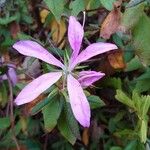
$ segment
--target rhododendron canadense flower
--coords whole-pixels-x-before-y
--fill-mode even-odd
[[[9,76],[13,86],[15,86],[18,81],[17,75],[15,69],[15,65],[11,64],[6,64],[7,68],[8,68],[7,72]],[[8,78],[6,74],[2,74],[4,75],[0,75],[0,82],[4,80],[7,80]],[[0,67],[3,66],[3,61],[4,61],[2,57],[0,57]]]
[[[54,65],[62,69],[61,71],[52,72],[44,74],[34,80],[25,87],[20,93],[15,100],[16,105],[20,105],[31,102],[43,92],[55,83],[62,77],[60,76],[65,76],[67,88],[68,93],[71,106],[71,108],[76,119],[81,125],[85,127],[89,127],[90,123],[90,116],[91,116],[89,103],[88,102],[83,90],[83,87],[86,87],[90,85],[104,76],[104,73],[93,71],[80,71],[78,79],[74,76],[73,71],[76,66],[80,63],[84,62],[92,57],[114,49],[117,49],[117,46],[113,44],[109,43],[104,43],[100,42],[98,43],[94,43],[90,45],[84,50],[80,53],[79,53],[84,34],[84,32],[83,28],[79,22],[77,21],[75,17],[71,16],[70,15],[69,21],[68,34],[68,38],[70,45],[72,49],[72,52],[68,65],[64,65],[62,62],[57,59],[39,44],[33,41],[27,40],[23,40],[16,43],[13,46],[18,52],[24,55],[34,57],[39,59],[49,64]]]

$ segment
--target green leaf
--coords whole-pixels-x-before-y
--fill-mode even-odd
[[[8,99],[8,97],[7,88],[5,84],[6,83],[1,82],[3,83],[0,83],[0,103],[3,108],[6,104]]]
[[[146,66],[147,65],[149,65],[150,61],[150,29],[149,31],[150,23],[150,19],[147,15],[143,13],[143,14],[138,23],[134,28],[133,33],[133,44],[136,50],[136,56],[137,54],[143,64]]]
[[[76,138],[81,139],[79,128],[79,126],[73,114],[70,103],[66,102],[64,108],[67,121],[72,132],[76,137]]]
[[[137,5],[145,1],[146,0],[130,0],[130,2],[125,6],[128,7],[132,7]]]
[[[55,17],[57,21],[59,21],[64,10],[65,0],[44,0],[44,1],[48,7]]]
[[[145,118],[147,114],[150,107],[150,96],[143,96],[141,97],[142,103],[142,118]]]
[[[65,114],[65,110],[63,110],[58,120],[58,124],[57,125],[60,132],[71,144],[74,144],[76,141],[76,137],[73,133],[72,130],[71,130],[69,125]]]
[[[141,116],[142,112],[141,114],[142,109],[142,105],[143,103],[141,98],[137,92],[138,91],[133,91],[132,95],[132,99],[134,103],[135,109],[138,116],[138,117],[142,117]]]
[[[7,133],[0,141],[0,147],[5,146],[7,145],[8,147],[12,145],[15,145],[14,141],[13,143],[12,140],[13,142],[12,138],[13,134],[12,136],[12,129],[10,129]],[[16,136],[20,133],[21,129],[21,122],[19,121],[15,124],[14,131]]]
[[[144,4],[142,4],[144,3],[140,4],[134,7],[128,8],[126,9],[123,15],[121,23],[125,28],[127,30],[134,27],[138,22],[141,17],[142,17],[144,9]]]
[[[90,104],[90,107],[93,109],[105,106],[105,104],[99,97],[94,95],[91,95],[87,97],[88,100]]]
[[[48,97],[36,104],[31,111],[31,115],[38,113],[40,111],[42,111],[40,110],[50,102],[52,101],[54,96],[56,96],[57,92],[58,94],[58,90],[56,87],[48,96]]]
[[[92,9],[96,9],[100,7],[101,5],[101,4],[100,0],[88,0],[90,1],[86,1],[86,8],[87,10]]]
[[[0,25],[6,25],[18,19],[19,19],[20,16],[18,12],[17,14],[16,14],[13,16],[8,16],[8,15],[4,18],[0,18]]]
[[[124,111],[117,113],[117,115],[109,120],[108,128],[111,133],[113,133],[116,129],[119,121],[124,117],[125,113]]]
[[[111,78],[106,78],[108,79],[104,80],[104,86],[109,87],[111,87],[115,89],[121,89],[122,87],[122,82],[120,78],[110,77]]]
[[[143,120],[141,121],[141,125],[140,134],[141,142],[145,143],[147,139],[147,131],[148,127],[147,123],[148,125],[148,120]]]
[[[115,98],[122,103],[132,108],[134,108],[134,104],[132,100],[123,92],[121,90],[117,90],[117,92]]]
[[[4,129],[8,128],[10,125],[10,118],[8,117],[4,117],[6,118],[0,118],[0,128],[1,130]]]
[[[136,82],[135,91],[136,89],[139,93],[149,91],[150,89],[150,79],[145,79],[143,80],[137,80]]]
[[[143,67],[143,66],[138,57],[139,56],[136,56],[128,62],[125,69],[125,72],[133,71],[139,69]]]
[[[122,148],[118,146],[114,146],[109,149],[111,150],[122,150]]]
[[[57,121],[60,115],[62,108],[62,101],[60,101],[58,96],[57,96],[55,97],[54,97],[50,103],[45,106],[42,110],[44,120],[44,124],[46,131],[51,132],[56,125],[57,125]]]
[[[133,140],[129,142],[126,146],[124,150],[145,150],[145,148],[144,144],[141,144],[140,141],[134,140]]]
[[[101,4],[108,10],[111,11],[113,8],[113,3],[117,0],[100,0]]]
[[[76,16],[82,11],[85,9],[85,4],[84,0],[75,0],[71,2],[69,7],[70,7],[71,10],[72,8],[71,15]]]

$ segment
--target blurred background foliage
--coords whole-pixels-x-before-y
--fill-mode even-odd
[[[55,149],[64,150],[73,150],[71,149],[84,150],[88,149],[95,150],[149,150],[150,148],[149,112],[150,102],[150,44],[150,0],[54,0],[0,0],[0,56],[3,61],[0,61],[0,149],[38,150]],[[53,68],[43,63],[38,60],[20,55],[12,48],[12,44],[18,40],[25,39],[29,39],[37,41],[43,45],[56,55],[63,55],[68,48],[67,34],[68,18],[71,15],[76,16],[81,23],[85,20],[85,35],[83,44],[83,48],[93,42],[104,41],[115,43],[120,49],[94,58],[87,63],[90,67],[97,71],[103,71],[106,75],[102,80],[97,82],[94,86],[89,88],[85,91],[91,106],[92,112],[91,126],[87,129],[78,125],[72,114],[70,107],[67,103],[62,103],[63,97],[58,96],[57,88],[54,86],[32,102],[21,107],[12,106],[12,100],[25,85],[34,78],[38,76],[43,72],[50,72]],[[16,65],[19,82],[13,87],[9,84],[9,80],[2,80],[2,76],[8,73],[9,64]]]

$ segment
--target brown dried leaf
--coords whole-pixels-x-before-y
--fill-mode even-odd
[[[120,51],[116,51],[113,53],[108,55],[108,59],[111,66],[115,69],[124,69],[126,65],[123,58],[123,51],[119,50]]]
[[[17,35],[20,31],[20,27],[18,23],[14,21],[14,23],[13,21],[10,25],[10,32],[13,39],[16,39],[17,37]]]
[[[60,20],[60,22],[57,22],[56,19],[54,19],[50,22],[49,27],[51,30],[52,35],[52,39],[57,46],[58,44],[60,49],[61,48],[64,46],[65,42],[65,40],[63,39],[67,29],[66,28],[65,20],[63,19]],[[42,23],[44,23],[47,16],[50,12],[48,10],[44,9],[40,12],[40,18]]]
[[[46,95],[42,94],[39,96],[31,102],[26,104],[25,105],[23,109],[23,114],[24,114],[28,116],[31,112],[34,106],[45,98],[45,96]]]
[[[83,143],[87,146],[89,143],[89,129],[87,128],[85,128],[82,135],[82,139]]]
[[[61,45],[58,47],[61,48],[63,47],[65,43],[63,39],[66,32],[66,25],[64,21],[64,19],[61,19],[59,23],[54,19],[51,24],[50,26],[52,34],[52,40],[56,43],[54,44],[58,44],[62,41]]]
[[[116,7],[115,6],[114,10],[111,11],[108,15],[103,22],[101,26],[100,32],[100,36],[104,38],[105,39],[109,39],[111,35],[115,33],[118,29],[119,28],[121,19],[121,15],[120,8]]]

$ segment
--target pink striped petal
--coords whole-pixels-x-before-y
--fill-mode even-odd
[[[73,76],[69,74],[67,80],[67,87],[69,95],[70,102],[73,113],[78,122],[84,127],[89,127],[90,125],[90,115],[91,117],[90,111],[90,107],[86,97],[80,84]]]
[[[81,47],[81,45],[84,33],[83,27],[81,25],[76,19],[75,17],[71,16],[70,16],[69,20],[68,35],[68,39],[72,49],[73,49],[73,54],[72,52],[71,60],[72,60],[77,57],[78,54]]]
[[[46,62],[47,63],[63,68],[65,66],[57,59],[45,49],[40,45],[36,42],[29,40],[22,40],[18,42],[16,42],[13,46],[13,48],[17,50],[20,53],[26,56],[29,56],[37,58]]]
[[[79,80],[78,78],[79,83],[83,86],[81,87],[87,87],[91,85],[98,80],[104,76],[105,74],[100,72],[92,71],[81,71],[79,74]]]
[[[80,53],[73,63],[72,62],[70,69],[71,67],[71,70],[78,64],[87,60],[97,55],[107,52],[111,50],[117,49],[117,46],[114,44],[109,43],[105,43],[99,42],[100,43],[95,43],[88,46],[85,50]]]
[[[42,75],[34,80],[25,87],[19,94],[15,100],[15,103],[18,105],[20,105],[31,102],[33,100],[36,98],[43,92],[51,86],[56,82],[59,80],[62,75],[62,72],[51,72],[53,73],[49,73]]]

